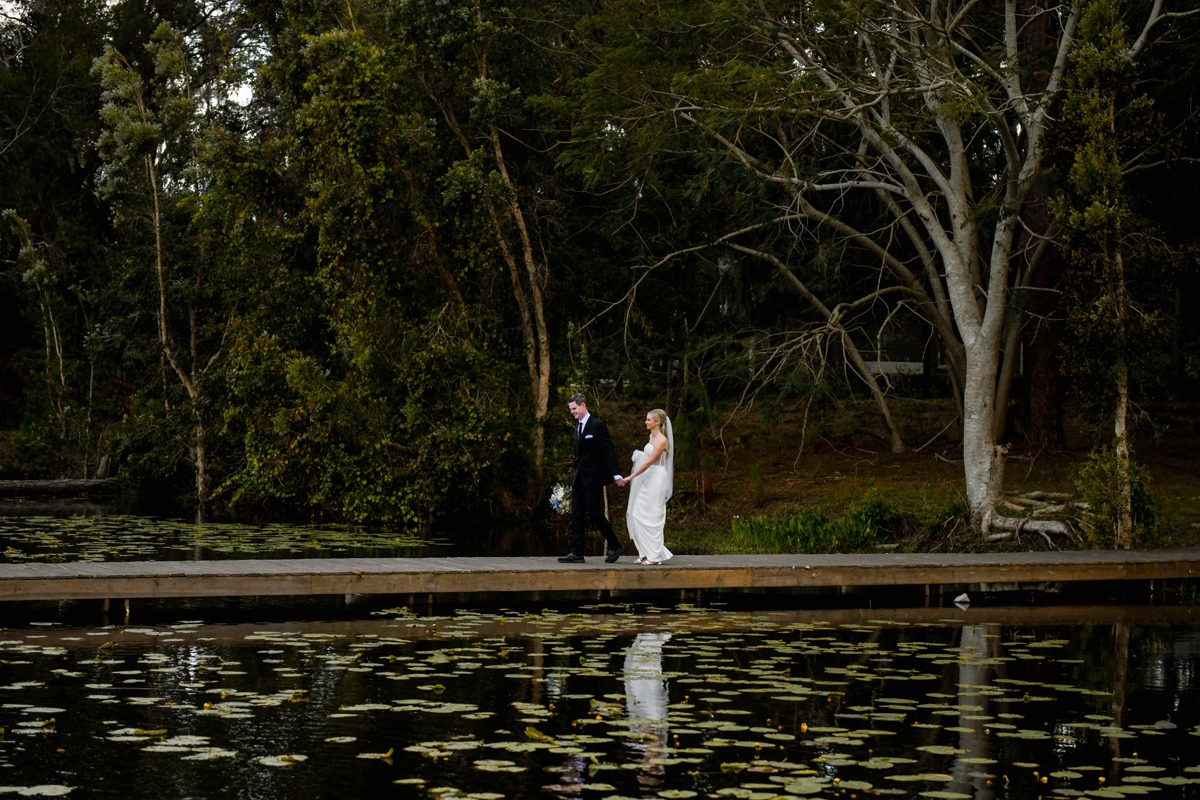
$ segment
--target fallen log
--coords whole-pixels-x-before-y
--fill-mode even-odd
[[[0,497],[65,497],[95,494],[105,494],[115,492],[121,483],[120,479],[112,478],[102,479],[61,479],[39,480],[0,480]]]

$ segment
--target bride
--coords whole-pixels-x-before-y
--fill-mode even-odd
[[[629,476],[621,479],[620,485],[632,484],[627,509],[627,526],[629,534],[640,554],[635,564],[660,564],[674,555],[665,547],[663,534],[666,515],[666,502],[673,492],[674,451],[673,434],[670,420],[662,409],[654,409],[647,413],[645,424],[650,433],[650,438],[644,449],[633,452],[633,470]]]

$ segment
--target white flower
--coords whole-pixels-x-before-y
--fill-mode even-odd
[[[552,507],[556,511],[560,514],[568,514],[571,510],[571,491],[570,487],[563,484],[556,484],[551,491],[549,501]]]

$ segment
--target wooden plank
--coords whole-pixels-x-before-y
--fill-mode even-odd
[[[445,594],[718,589],[776,589],[921,585],[1032,584],[1089,581],[1140,581],[1193,578],[1200,575],[1200,549],[1130,552],[1098,551],[995,554],[824,554],[802,555],[678,556],[662,566],[639,566],[628,560],[611,565],[596,557],[583,564],[562,565],[553,558],[386,558],[58,563],[0,564],[0,600],[370,594]]]

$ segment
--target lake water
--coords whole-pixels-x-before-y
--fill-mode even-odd
[[[0,638],[0,789],[95,798],[354,798],[896,797],[970,798],[1200,796],[1200,695],[1197,690],[1198,626],[1154,624],[1146,613],[1108,624],[1020,624],[980,610],[980,623],[938,619],[947,611],[726,611],[595,606],[565,612],[463,612],[426,618],[387,608],[354,620],[208,624],[197,618],[139,626],[72,626],[52,606],[23,606]]]
[[[0,795],[96,798],[253,798],[257,800],[324,798],[793,798],[929,797],[933,798],[1200,797],[1200,624],[1194,608],[1056,607],[937,609],[742,609],[620,603],[546,609],[463,609],[421,617],[401,608],[312,604],[269,608],[251,601],[231,607],[229,602],[136,603],[122,625],[104,624],[95,605],[6,604],[0,649]],[[67,535],[50,523],[39,541],[27,519],[19,536],[11,524],[4,538],[9,560],[135,557],[142,533]],[[290,531],[282,539],[246,534],[238,546],[206,531],[203,550],[235,557],[250,552],[376,547],[349,540],[321,545],[323,533]]]
[[[479,556],[536,556],[565,553],[568,537],[566,518],[554,518],[547,530],[491,530],[481,527],[445,535],[423,536],[407,530],[376,530],[345,526],[315,526],[291,524],[260,524],[208,523],[201,525],[174,519],[107,513],[100,508],[90,513],[68,513],[62,505],[0,504],[0,544],[5,562],[253,559],[251,558]],[[593,544],[600,546],[597,533]]]

